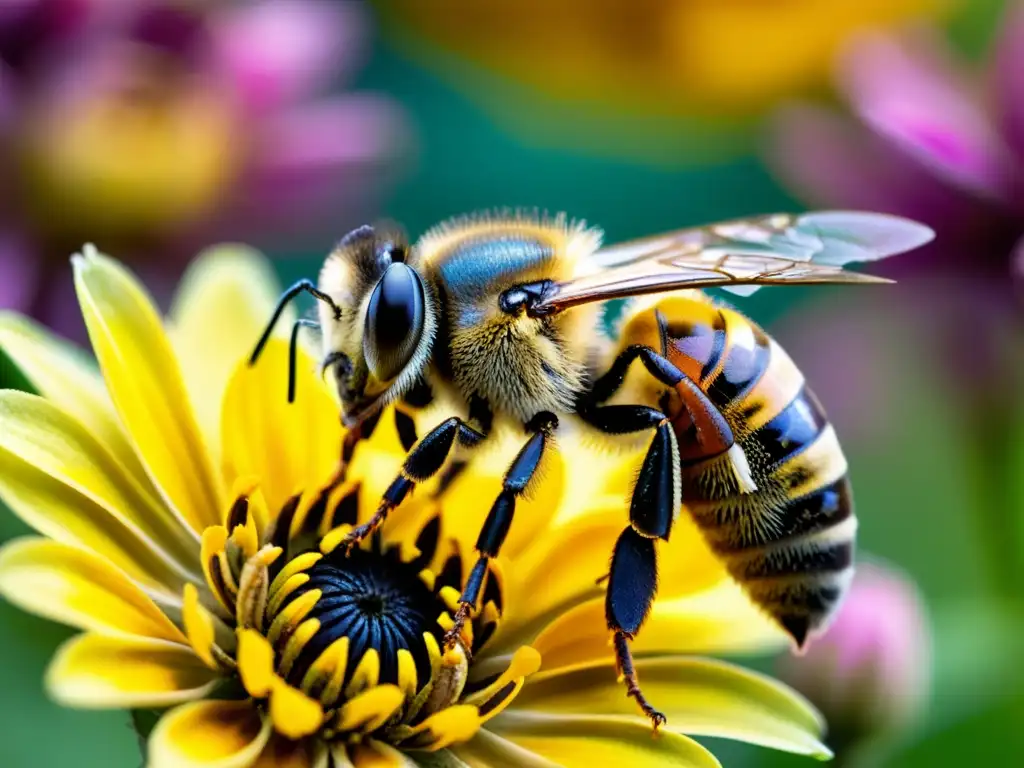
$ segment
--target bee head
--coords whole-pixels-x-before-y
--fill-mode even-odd
[[[415,382],[426,363],[436,324],[433,297],[418,270],[416,257],[403,233],[393,226],[372,227],[364,226],[348,234],[338,245],[326,261],[320,275],[320,288],[334,300],[336,308],[323,303],[319,309],[325,347],[324,367],[331,371],[338,387],[345,423],[352,424],[405,393]]]

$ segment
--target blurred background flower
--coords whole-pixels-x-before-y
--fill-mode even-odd
[[[829,724],[829,743],[840,766],[877,766],[883,759],[885,743],[899,738],[923,716],[929,691],[931,672],[931,638],[923,603],[915,585],[896,569],[864,562],[858,567],[849,595],[826,634],[812,641],[805,655],[783,657],[778,666],[779,676],[801,691],[823,712]]]
[[[858,29],[941,15],[954,3],[943,0],[787,0],[781,3],[752,0],[644,0],[628,3],[571,0],[555,3],[540,0],[506,0],[468,4],[459,0],[378,0],[386,30],[408,54],[487,107],[505,125],[563,146],[666,157],[688,149],[665,134],[686,131],[680,118],[691,118],[690,130],[699,130],[706,142],[715,137],[721,141],[736,128],[735,122],[760,113],[784,96],[824,86],[834,53],[847,36]],[[658,142],[617,143],[626,131],[640,131]],[[580,120],[601,121],[603,139],[591,128],[581,133],[575,130]],[[530,98],[543,97],[538,109],[529,109]]]
[[[16,0],[0,10],[0,153],[5,167],[0,196],[0,304],[22,308],[69,333],[76,328],[66,273],[67,255],[89,240],[134,256],[156,289],[170,284],[198,243],[227,238],[300,247],[317,244],[375,213],[406,134],[400,108],[383,95],[338,93],[364,54],[368,22],[361,5],[320,0],[262,0],[200,3],[170,0]]]

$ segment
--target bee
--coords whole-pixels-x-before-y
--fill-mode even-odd
[[[517,501],[529,488],[559,434],[573,428],[649,441],[629,502],[628,522],[615,544],[607,581],[606,618],[625,689],[657,727],[666,720],[641,692],[629,647],[648,614],[657,589],[656,540],[667,540],[681,509],[692,516],[709,544],[747,594],[801,646],[832,616],[850,581],[856,524],[844,456],[819,403],[789,357],[766,333],[737,311],[713,301],[699,289],[717,287],[744,296],[764,285],[871,284],[888,280],[842,269],[846,263],[872,261],[922,246],[934,237],[930,229],[913,221],[883,214],[841,211],[770,215],[687,229],[602,248],[600,231],[569,219],[526,213],[481,213],[441,223],[411,244],[395,226],[360,227],[343,238],[324,263],[317,285],[304,279],[284,293],[250,360],[255,363],[285,305],[304,291],[318,298],[324,369],[334,377],[348,434],[341,464],[387,404],[393,403],[407,457],[372,518],[352,531],[344,545],[350,548],[371,534],[416,486],[440,474],[456,453],[470,452],[502,428],[524,435],[476,541],[478,558],[466,581],[447,645],[456,643],[511,526]],[[451,414],[419,439],[408,413],[440,398]],[[605,301],[627,298],[635,302],[612,338],[600,330]],[[288,397],[294,397],[295,342],[301,319],[292,330]]]

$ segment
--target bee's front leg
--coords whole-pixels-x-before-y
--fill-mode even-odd
[[[399,475],[386,490],[376,512],[368,522],[353,529],[342,542],[343,551],[347,554],[356,546],[381,526],[390,511],[398,506],[417,484],[428,480],[439,472],[457,442],[466,447],[473,447],[485,439],[486,435],[474,429],[458,417],[451,417],[437,426],[416,443],[408,453]]]
[[[541,412],[526,425],[526,430],[533,433],[519,452],[504,476],[501,491],[491,508],[478,537],[476,546],[479,556],[467,580],[459,600],[459,606],[454,617],[454,624],[445,635],[445,649],[451,649],[460,637],[463,627],[478,599],[486,577],[490,560],[497,557],[512,524],[517,499],[523,494],[536,474],[546,448],[558,424],[558,419],[552,412]]]

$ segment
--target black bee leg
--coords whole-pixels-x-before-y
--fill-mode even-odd
[[[386,490],[377,510],[369,521],[350,532],[341,545],[347,553],[377,529],[384,521],[390,511],[399,505],[417,483],[425,482],[438,473],[457,442],[466,447],[473,447],[485,439],[485,435],[477,431],[457,417],[451,417],[443,422],[417,442],[407,456],[399,475]]]
[[[649,373],[666,386],[674,387],[687,377],[678,368],[663,355],[644,345],[635,344],[627,347],[617,356],[607,371],[596,380],[584,397],[584,403],[594,405],[604,402],[613,396],[622,385],[633,362],[639,358]]]
[[[640,630],[648,614],[657,589],[656,539],[668,540],[680,501],[680,470],[675,436],[670,424],[663,422],[657,429],[640,470],[630,504],[630,524],[619,537],[614,550],[606,595],[606,621],[613,634],[617,668],[625,683],[627,695],[635,700],[656,729],[666,721],[665,716],[651,705],[643,695],[634,666],[628,643]]]
[[[490,559],[497,557],[512,524],[517,498],[524,494],[535,475],[546,448],[558,423],[554,413],[541,413],[526,426],[533,434],[519,452],[504,476],[502,490],[492,506],[478,537],[476,546],[479,556],[460,595],[459,606],[454,617],[454,626],[445,634],[445,647],[450,648],[454,646],[470,613],[477,602],[487,575]]]
[[[652,376],[674,392],[682,407],[673,420],[680,437],[680,460],[689,465],[705,465],[706,470],[738,493],[747,493],[756,490],[745,455],[735,440],[734,434],[726,419],[704,391],[665,357],[645,345],[631,345],[622,351],[605,374],[598,379],[590,391],[580,398],[576,405],[577,415],[606,433],[621,434],[642,429],[645,425],[629,428],[630,419],[622,409],[641,406],[600,406],[620,388],[632,362],[638,358]],[[659,316],[659,328],[665,337],[663,318]],[[661,344],[668,344],[664,337]]]

